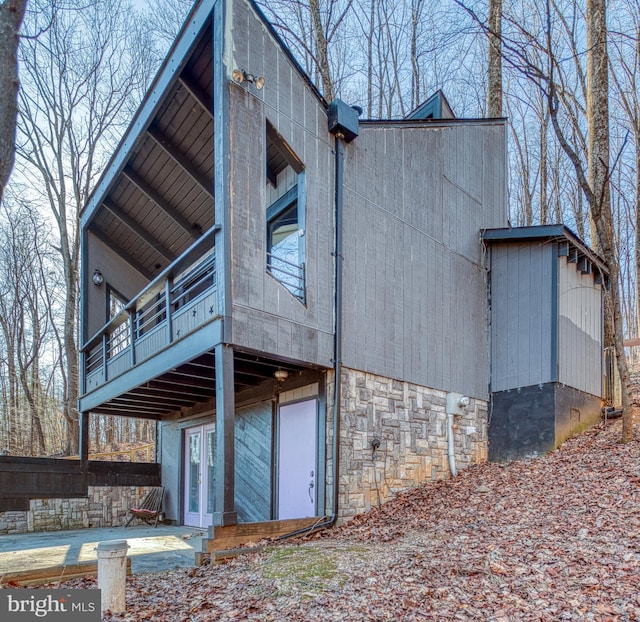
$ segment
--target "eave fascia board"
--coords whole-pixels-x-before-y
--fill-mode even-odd
[[[592,249],[585,244],[577,234],[564,224],[555,224],[551,225],[543,225],[519,227],[486,229],[482,230],[481,235],[483,242],[490,243],[547,240],[566,240],[582,254],[590,259],[602,272],[608,276],[608,271],[603,259]]]
[[[151,124],[167,95],[177,81],[193,49],[212,15],[214,6],[219,0],[200,0],[194,7],[187,18],[181,31],[169,52],[130,124],[81,213],[81,225],[84,229],[88,225],[115,182],[128,160],[139,139]]]

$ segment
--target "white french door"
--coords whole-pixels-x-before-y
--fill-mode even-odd
[[[299,518],[316,516],[317,450],[317,399],[280,406],[278,418],[278,519]]]
[[[215,423],[191,428],[185,429],[184,446],[184,525],[199,527],[206,527],[212,524],[214,497]]]

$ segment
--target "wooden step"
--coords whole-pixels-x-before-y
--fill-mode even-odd
[[[64,565],[60,565],[44,568],[6,573],[0,576],[0,587],[10,583],[22,586],[31,585],[38,585],[62,581],[94,575],[97,576],[97,561],[88,561],[74,564]],[[127,558],[126,565],[127,563],[126,572],[127,576],[131,576],[131,558]]]
[[[324,521],[324,517],[307,517],[309,518],[278,520],[252,523],[248,523],[212,528],[213,537],[203,541],[203,551],[211,553],[218,550],[235,549],[244,544],[257,542],[261,540],[279,537],[302,529],[309,528]]]

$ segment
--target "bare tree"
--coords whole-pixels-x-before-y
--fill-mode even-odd
[[[63,412],[68,428],[67,453],[74,453],[78,445],[79,433],[77,403],[79,384],[77,345],[79,240],[79,212],[86,202],[106,158],[105,146],[113,144],[124,128],[134,101],[139,101],[151,68],[137,45],[136,24],[129,4],[121,0],[98,0],[89,4],[71,0],[63,11],[44,3],[30,27],[38,29],[38,20],[45,20],[51,26],[37,38],[23,40],[20,53],[24,82],[20,97],[20,109],[18,150],[24,175],[37,176],[41,182],[36,186],[42,193],[33,199],[48,210],[56,224],[58,250],[64,274],[64,308],[61,367],[64,399]]]
[[[17,52],[19,41],[19,33],[26,9],[27,0],[4,0],[0,5],[0,202],[14,164],[16,131],[17,101],[19,85],[17,59]]]
[[[50,339],[51,312],[46,302],[50,261],[45,227],[38,215],[30,209],[28,205],[18,204],[10,209],[5,204],[0,213],[0,320],[0,326],[7,348],[9,380],[12,384],[13,408],[2,414],[8,418],[7,427],[14,431],[8,440],[10,449],[31,455],[45,455],[47,451],[43,420],[46,397],[45,387],[49,380],[43,376],[44,368],[43,357]]]
[[[503,102],[502,73],[501,32],[502,14],[502,0],[489,0],[488,33],[488,65],[487,80],[488,84],[487,117],[501,117]]]

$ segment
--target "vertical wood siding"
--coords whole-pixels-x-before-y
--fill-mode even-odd
[[[487,298],[479,235],[482,228],[506,226],[507,218],[504,190],[504,127],[500,125],[453,125],[449,127],[400,127],[360,126],[360,136],[346,148],[345,191],[345,238],[344,365],[354,368],[447,391],[453,390],[486,400],[488,379],[487,334]]]
[[[568,263],[566,257],[559,257],[559,324],[558,328],[559,350],[559,382],[599,397],[602,392],[602,340],[601,287],[595,284],[592,274],[583,274],[577,269],[575,263]]]
[[[556,381],[555,371],[552,367],[552,329],[555,313],[553,306],[553,264],[556,260],[556,246],[552,244],[523,243],[495,244],[491,250],[491,391],[499,391]]]
[[[265,88],[259,92],[251,86],[231,84],[230,128],[231,142],[231,187],[233,340],[236,345],[275,355],[327,366],[331,366],[333,331],[333,161],[326,117],[321,104],[257,18],[247,2],[234,2],[232,6],[234,43],[231,65],[265,77]],[[305,236],[306,256],[306,307],[266,271],[266,207],[290,184],[282,183],[275,191],[266,182],[266,124],[268,119],[305,165],[307,194],[304,207],[306,218]]]

